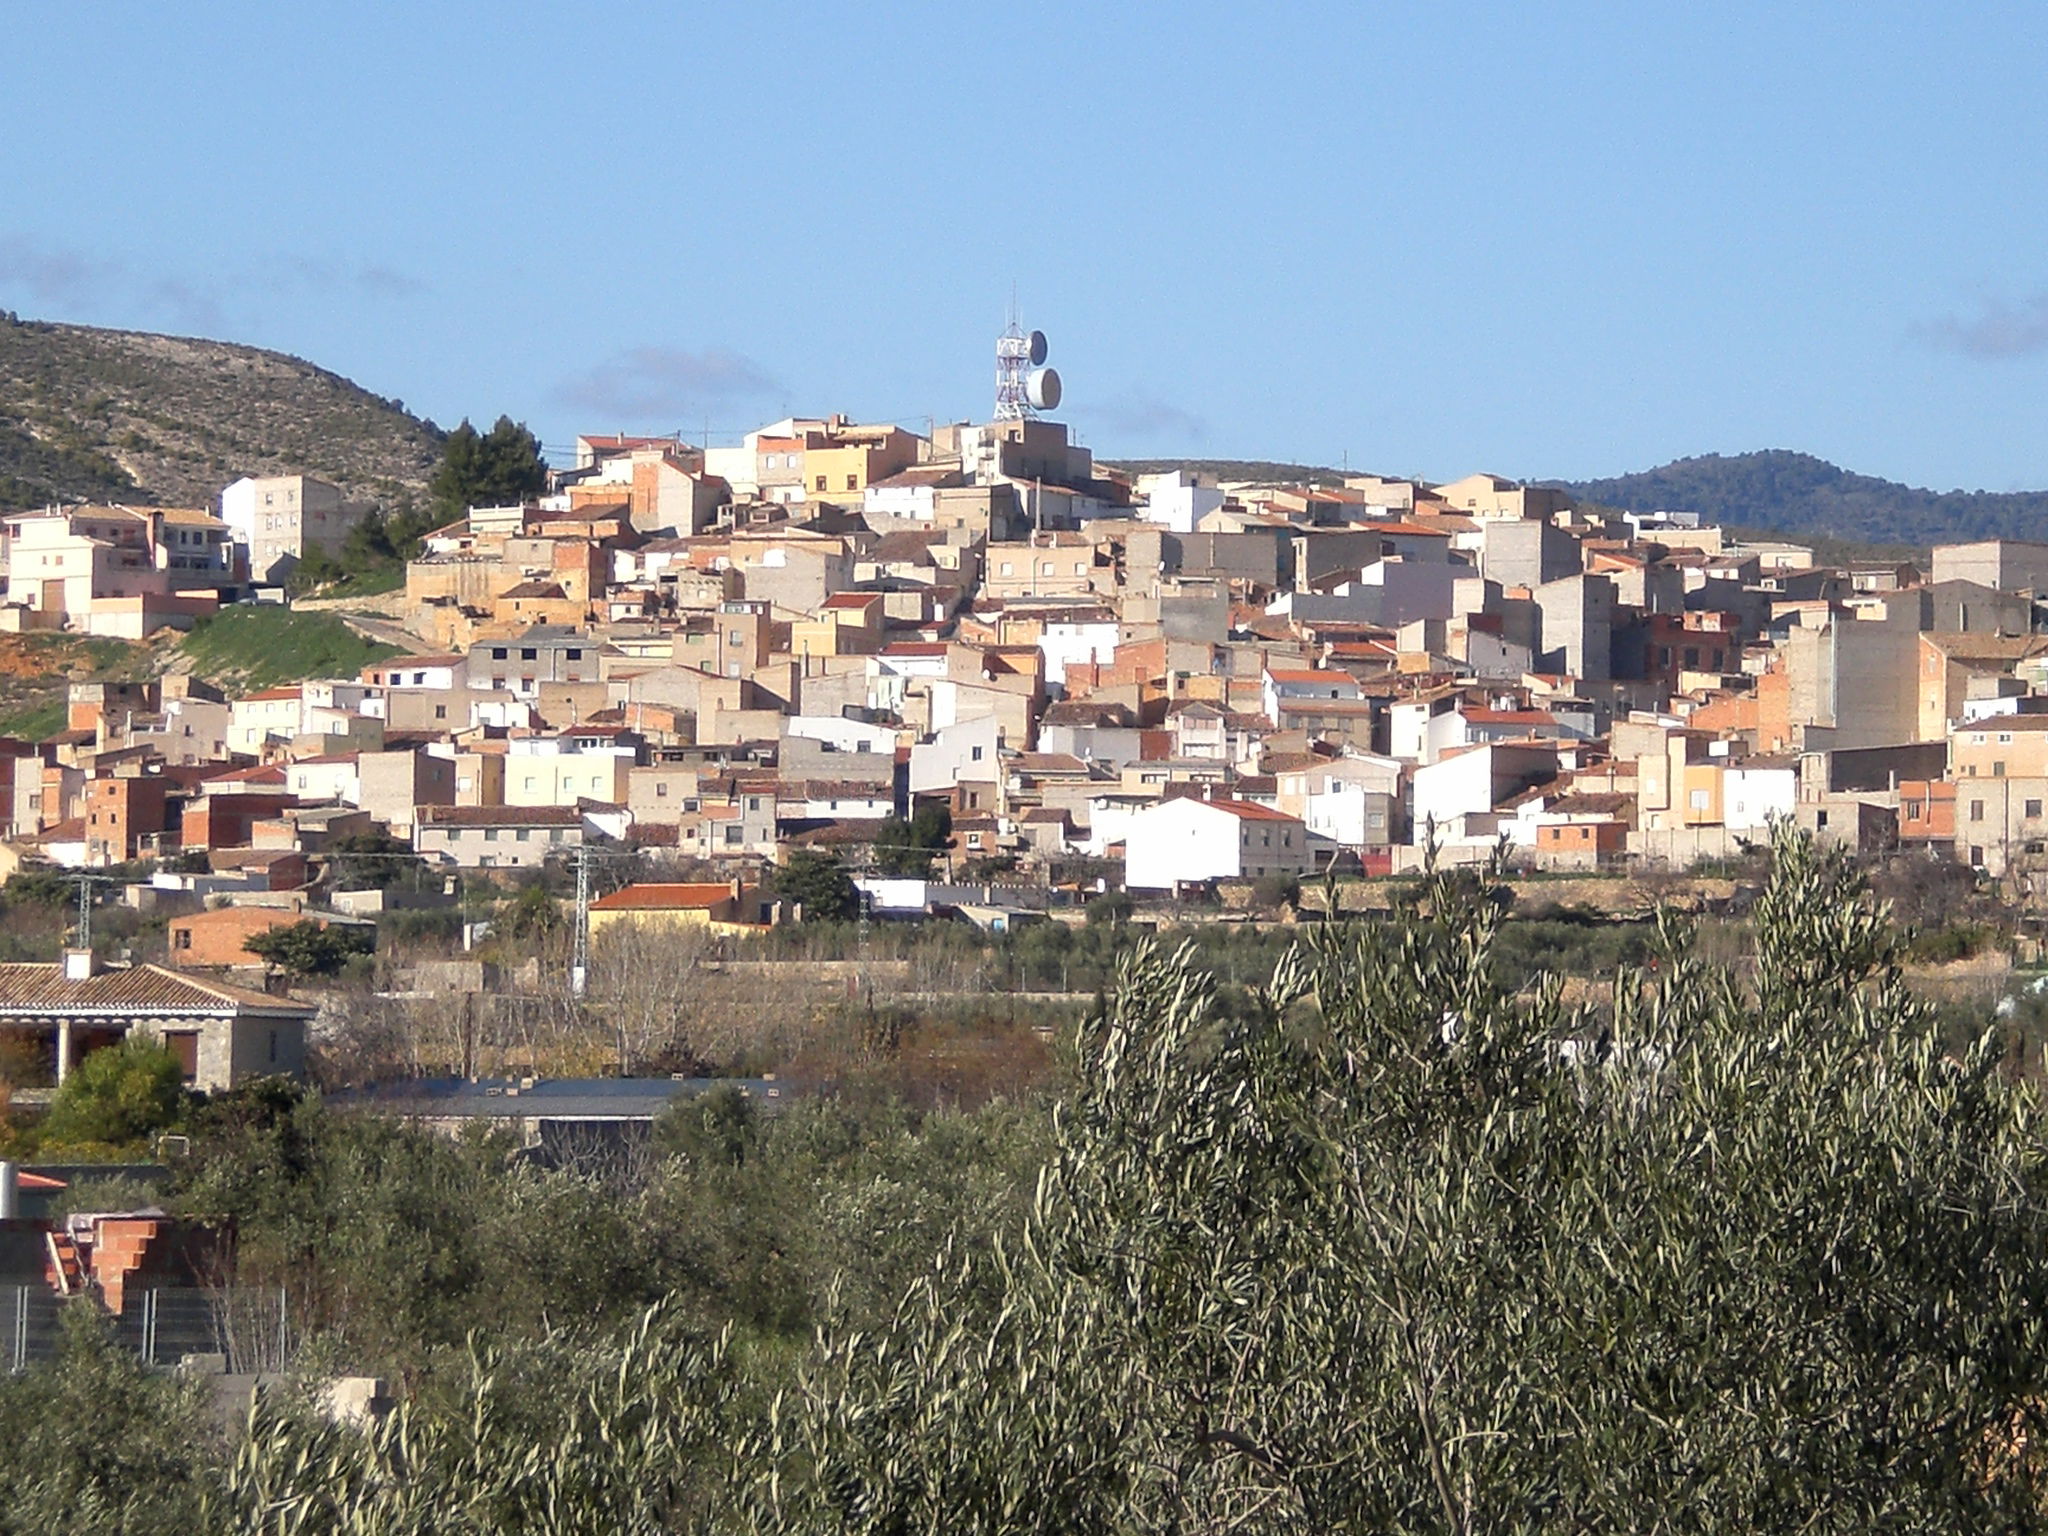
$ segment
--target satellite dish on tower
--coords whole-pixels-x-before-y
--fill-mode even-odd
[[[1058,372],[1043,365],[1048,354],[1048,342],[1044,332],[1035,330],[1026,333],[1014,319],[995,343],[997,359],[995,421],[1025,420],[1058,407],[1064,394]]]

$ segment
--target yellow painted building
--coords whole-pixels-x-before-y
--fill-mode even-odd
[[[589,927],[593,939],[622,927],[702,929],[717,934],[746,934],[771,924],[774,902],[760,891],[737,880],[729,882],[689,883],[650,883],[627,886],[589,904]]]

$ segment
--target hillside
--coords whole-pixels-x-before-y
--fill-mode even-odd
[[[300,612],[273,605],[240,605],[203,620],[183,637],[168,631],[143,643],[60,632],[0,633],[0,734],[37,740],[63,728],[66,718],[66,692],[72,682],[142,681],[167,672],[191,673],[219,685],[231,699],[256,689],[312,678],[354,676],[362,666],[396,653],[396,647],[364,639],[333,612]]]
[[[421,492],[439,454],[440,430],[337,375],[287,355],[229,343],[22,320],[0,311],[0,511],[36,506],[55,500],[108,500],[187,506],[210,506],[223,485],[243,474],[306,472],[325,477],[353,495],[386,501]]]
[[[1134,475],[1161,473],[1179,470],[1214,476],[1223,482],[1342,485],[1345,472],[1331,468],[1273,461],[1217,459],[1150,459],[1146,460],[1104,460],[1103,465]]]
[[[1670,510],[1692,512],[1717,522],[1805,538],[1837,538],[1865,543],[1915,546],[1992,537],[2038,539],[2048,534],[2048,492],[1936,492],[1850,472],[1808,454],[1778,450],[1731,456],[1709,455],[1684,459],[1636,474],[1585,482],[1559,482],[1581,499],[1637,511]]]

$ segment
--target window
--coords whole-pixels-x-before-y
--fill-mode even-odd
[[[495,827],[488,827],[484,829],[484,841],[489,842],[496,842],[498,839],[499,829]]]
[[[759,811],[761,807],[761,799],[757,796],[749,796],[747,802],[747,809],[750,811]]]
[[[845,490],[852,491],[858,489],[858,480],[857,475],[850,474],[845,477],[846,479]]]
[[[568,648],[565,653],[567,660],[572,661],[580,661],[582,658],[582,652],[581,648]]]
[[[975,745],[971,747],[971,760],[977,762],[982,761],[984,757],[984,747],[980,745]]]
[[[1997,737],[1998,745],[2011,744],[2013,740],[2013,735],[2009,732],[2000,732]]]
[[[493,647],[490,654],[492,660],[506,660],[508,657],[508,649],[504,647]]]
[[[827,476],[820,475],[815,478],[815,489],[820,492],[827,490]]]
[[[1014,563],[1009,561],[1003,561],[1000,567],[1000,574],[1007,577],[1014,575]]]
[[[2003,760],[1996,760],[1992,766],[1992,776],[1996,778],[2001,778],[2005,776],[2005,764]]]
[[[1709,791],[1703,787],[1690,791],[1689,802],[1691,809],[1698,811],[1705,811],[1709,809],[1710,798]]]
[[[268,1055],[270,1063],[275,1064],[279,1061],[279,1034],[277,1030],[273,1029],[268,1032]]]
[[[1984,862],[1984,855],[1982,847],[1977,845],[1971,845],[1969,852],[1969,861],[1972,865],[1981,866]]]
[[[520,659],[523,661],[531,661],[537,659],[537,649],[532,647],[523,647],[520,651]]]
[[[1922,806],[1920,801],[1908,801],[1906,805],[1907,820],[1912,821],[1918,821],[1922,819]]]
[[[729,631],[728,638],[728,643],[733,646],[740,646],[744,644],[742,631],[736,628]]]
[[[2036,819],[2042,815],[2043,803],[2039,798],[2025,800],[2023,808],[2023,816],[2028,819]]]
[[[1970,803],[1969,818],[1971,822],[1981,822],[1984,818],[1984,802],[1980,800],[1974,800]]]
[[[1829,823],[1829,813],[1824,810],[1817,812],[1816,819],[1816,827],[1820,829],[1825,829]]]
[[[742,829],[736,825],[728,825],[723,830],[723,843],[727,846],[740,846],[742,842]]]
[[[447,717],[447,706],[444,704],[437,704],[434,708],[434,718],[438,720],[445,720]]]
[[[515,834],[515,840],[521,842],[526,842],[530,840],[530,829],[524,828],[518,828]]]
[[[665,782],[658,782],[655,787],[655,793],[657,798],[667,798],[669,793],[669,785]]]
[[[192,934],[190,928],[180,928],[174,931],[174,947],[181,950],[189,950],[192,946]]]
[[[1047,577],[1052,577],[1055,573],[1055,567],[1054,562],[1048,560],[1040,562],[1040,575]]]

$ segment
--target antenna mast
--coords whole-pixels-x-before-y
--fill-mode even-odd
[[[1057,371],[1043,366],[1049,347],[1043,331],[1025,332],[1013,308],[1011,318],[996,343],[996,382],[994,420],[1001,422],[1034,419],[1041,410],[1057,409],[1061,398],[1061,383]]]

